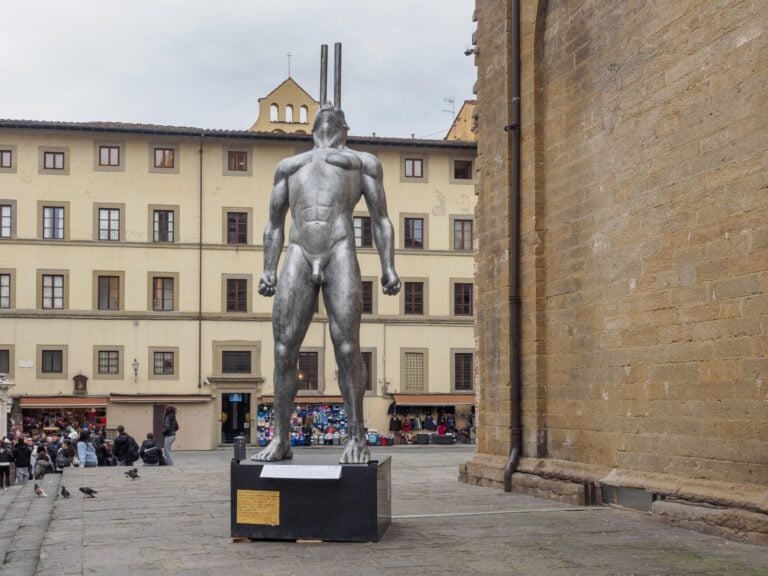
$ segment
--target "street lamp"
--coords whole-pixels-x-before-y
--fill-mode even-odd
[[[139,368],[140,365],[137,359],[134,358],[134,359],[131,365],[133,369],[134,373],[134,382],[136,382]]]

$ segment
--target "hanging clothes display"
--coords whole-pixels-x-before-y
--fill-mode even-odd
[[[344,404],[308,404],[296,403],[290,418],[290,440],[292,446],[296,446],[316,444],[330,444],[339,445],[346,442],[347,415]],[[274,435],[274,408],[272,404],[261,404],[258,409],[257,416],[257,430],[259,434],[259,445],[266,446]]]

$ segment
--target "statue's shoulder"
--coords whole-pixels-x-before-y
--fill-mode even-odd
[[[291,175],[312,160],[312,150],[310,150],[284,159],[279,162],[275,170],[276,175],[286,177]]]
[[[361,151],[354,151],[362,163],[362,169],[365,174],[376,177],[380,177],[382,173],[382,168],[380,160],[373,154]]]

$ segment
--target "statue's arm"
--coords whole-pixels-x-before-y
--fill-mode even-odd
[[[269,297],[274,295],[277,283],[277,267],[284,243],[284,227],[286,215],[289,207],[288,180],[288,172],[281,162],[276,169],[273,188],[270,199],[269,218],[263,235],[264,253],[264,270],[258,288],[258,292],[263,295]]]
[[[372,221],[372,232],[381,262],[382,272],[381,282],[384,294],[394,295],[400,291],[400,280],[395,270],[394,263],[394,233],[392,224],[388,216],[383,181],[383,176],[381,164],[375,156],[365,153],[360,154],[363,164],[363,192]]]

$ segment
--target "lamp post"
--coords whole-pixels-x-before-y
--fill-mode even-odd
[[[6,374],[0,374],[0,436],[5,436],[8,432],[8,416],[11,406],[11,399],[9,395],[9,391],[15,384],[15,383],[7,379]]]
[[[137,382],[137,377],[140,365],[137,359],[134,358],[134,359],[131,365],[133,369],[134,373],[134,382]]]

